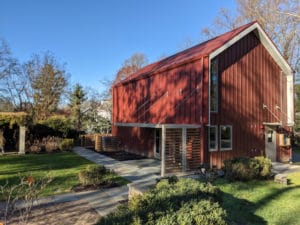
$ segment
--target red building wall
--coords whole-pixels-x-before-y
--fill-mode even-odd
[[[211,113],[211,125],[232,125],[233,129],[233,150],[223,151],[209,152],[211,164],[220,166],[224,160],[236,156],[252,156],[263,155],[265,150],[264,137],[263,122],[280,122],[280,120],[286,121],[285,115],[275,108],[277,104],[284,112],[287,112],[286,107],[282,100],[282,93],[286,93],[286,85],[281,85],[281,81],[285,84],[286,77],[282,74],[280,69],[271,56],[257,38],[254,33],[250,33],[228,49],[216,57],[219,65],[219,109],[218,113]],[[263,103],[267,106],[268,110],[263,108]]]
[[[113,88],[113,124],[118,123],[136,123],[159,124],[202,124],[208,122],[208,78],[207,74],[208,62],[208,58],[201,58],[201,59],[171,68],[156,74],[152,74],[145,78],[128,82],[124,84],[118,85]],[[153,156],[154,133],[154,128],[128,127],[119,127],[113,126],[113,135],[120,137],[127,151],[137,153],[151,157]]]
[[[208,84],[207,80],[203,82],[203,74],[204,70],[207,66],[207,59],[201,59],[163,71],[157,74],[152,74],[148,77],[141,79],[132,81],[115,86],[113,92],[114,96],[113,101],[114,106],[113,117],[113,121],[119,123],[139,123],[162,124],[200,124],[208,121],[207,102],[207,96]]]
[[[286,114],[276,109],[278,105],[283,112],[287,112],[286,97],[286,78],[272,57],[260,42],[253,31],[216,57],[218,61],[219,75],[219,113],[211,113],[210,118],[211,125],[232,125],[233,131],[233,150],[208,152],[208,132],[207,125],[209,121],[208,108],[209,82],[209,58],[205,57],[180,65],[176,65],[155,73],[147,74],[140,79],[136,79],[114,86],[113,91],[113,123],[182,124],[201,124],[201,161],[209,162],[213,165],[221,166],[223,160],[237,156],[250,156],[263,155],[265,150],[263,123],[277,123],[281,121],[285,124],[287,119]],[[113,127],[113,135],[121,137],[125,150],[153,157],[154,133],[154,128],[128,127]],[[278,147],[277,152],[279,160],[287,156],[287,150]],[[268,109],[264,109],[262,105],[266,105]]]

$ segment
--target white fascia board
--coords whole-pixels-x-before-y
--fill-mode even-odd
[[[293,75],[287,75],[287,109],[287,122],[289,126],[293,126],[294,124],[294,84]]]
[[[121,123],[117,122],[113,124],[116,126],[127,127],[135,127],[152,128],[162,128],[163,125],[166,126],[164,127],[170,129],[179,128],[185,128],[189,129],[196,128],[200,128],[202,127],[201,124],[155,124],[141,123]]]
[[[274,59],[279,66],[286,75],[294,74],[291,68],[273,43],[258,23],[255,23],[249,27],[233,38],[222,46],[211,53],[210,53],[209,57],[210,61],[212,59],[231,46],[251,32],[257,29],[258,33],[258,37],[263,45]]]

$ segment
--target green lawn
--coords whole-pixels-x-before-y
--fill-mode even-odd
[[[70,191],[73,186],[79,184],[78,180],[77,175],[80,170],[93,163],[81,157],[74,153],[68,152],[62,152],[64,153],[41,154],[15,155],[0,156],[0,186],[7,182],[12,183],[18,183],[21,177],[25,177],[31,175],[35,178],[40,178],[44,177],[48,175],[52,178],[52,182],[49,184],[47,186],[41,195],[49,195],[62,193]],[[115,181],[122,185],[126,184],[128,181],[118,176]]]
[[[298,225],[300,220],[300,200],[299,202],[300,194],[300,173],[297,173],[289,175],[290,183],[287,187],[280,184],[277,184],[272,181],[235,182],[230,183],[222,179],[216,181],[215,185],[219,187],[224,193],[222,201],[222,206],[227,212],[231,221],[231,224],[248,224],[250,225],[261,224],[284,225],[282,224],[294,225]]]

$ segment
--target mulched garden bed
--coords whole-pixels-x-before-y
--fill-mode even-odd
[[[146,159],[147,157],[142,156],[135,154],[123,151],[118,151],[112,152],[100,151],[102,152],[98,152],[100,153],[107,156],[117,160],[120,161],[135,160],[142,159]]]
[[[71,190],[75,192],[89,191],[92,190],[106,189],[110,188],[119,187],[120,185],[116,183],[112,182],[108,183],[102,183],[98,185],[84,185],[80,184],[73,187],[72,188]]]

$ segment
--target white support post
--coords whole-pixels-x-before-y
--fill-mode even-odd
[[[19,154],[25,154],[25,141],[26,127],[24,126],[20,126],[19,129]]]
[[[166,129],[165,125],[162,125],[162,138],[161,142],[162,140],[161,147],[161,177],[164,177],[165,175],[165,157],[166,155],[165,150],[166,134]]]
[[[187,128],[182,128],[182,172],[185,172],[187,167],[186,152],[186,140]]]

